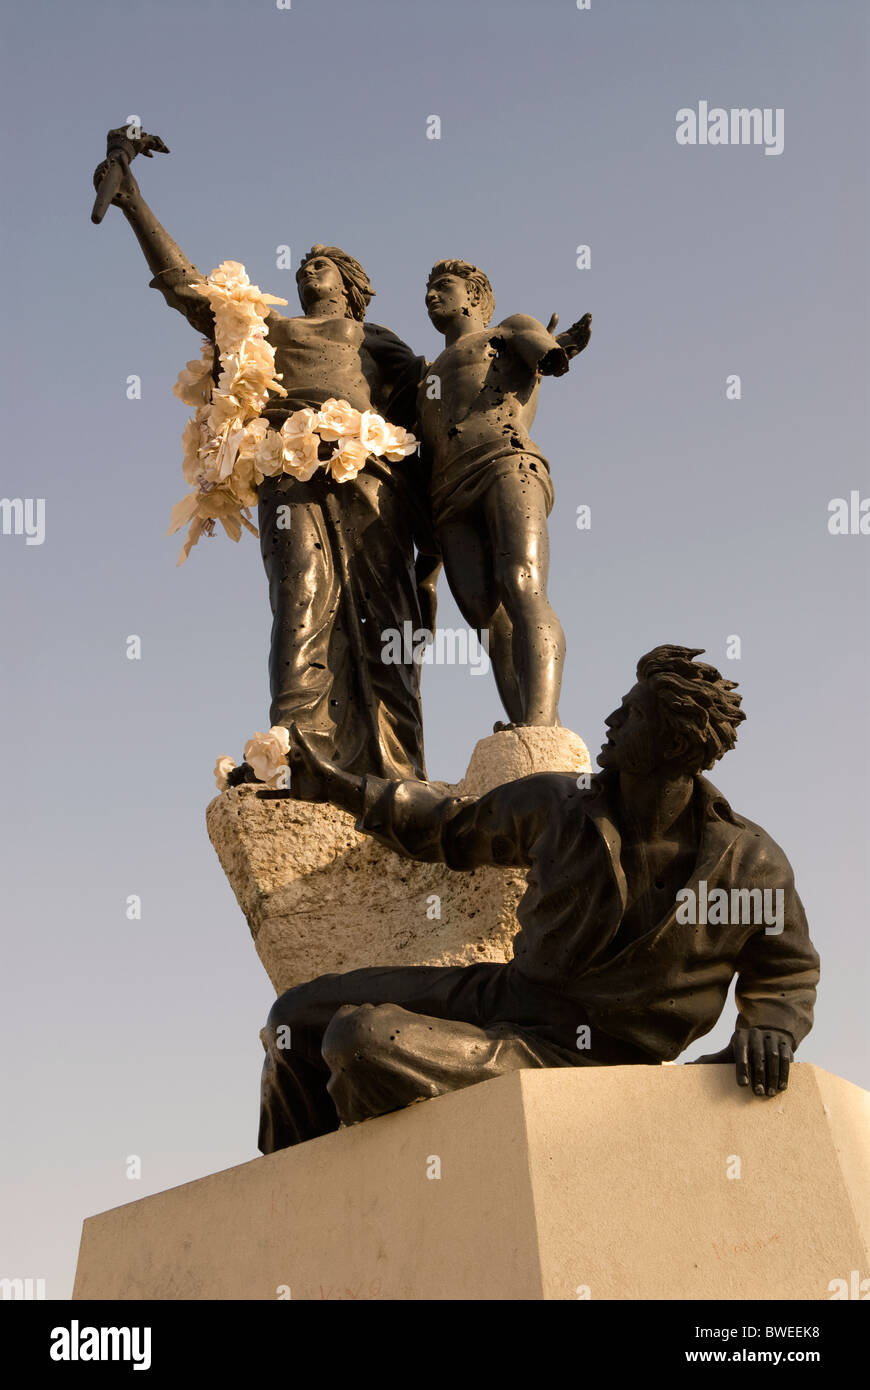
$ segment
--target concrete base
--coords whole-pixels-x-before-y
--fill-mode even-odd
[[[461,965],[510,960],[518,925],[514,911],[526,887],[524,872],[492,866],[461,874],[439,864],[421,864],[402,858],[355,830],[354,816],[330,805],[257,799],[256,786],[248,785],[223,792],[209,804],[206,815],[209,836],[249,925],[257,951],[277,993],[319,975],[370,966]],[[464,780],[455,787],[438,783],[446,794],[477,797],[504,782],[542,771],[589,772],[589,753],[579,736],[564,728],[530,728],[498,733],[478,742]]]
[[[786,1095],[765,1101],[736,1088],[732,1066],[661,1066],[523,1071],[429,1101],[88,1219],[84,1224],[74,1299],[520,1300],[831,1299],[838,1279],[853,1285],[870,1275],[870,1093],[810,1065],[795,1065]]]

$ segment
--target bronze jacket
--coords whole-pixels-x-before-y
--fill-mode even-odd
[[[588,789],[578,789],[574,774],[542,773],[502,785],[478,799],[445,796],[427,784],[364,778],[364,809],[357,826],[400,854],[466,871],[487,864],[527,867],[527,888],[516,912],[522,929],[514,939],[514,961],[506,968],[581,1004],[593,1027],[641,1047],[662,1060],[670,1060],[715,1025],[724,1007],[732,978],[737,975],[738,1028],[769,1027],[786,1031],[796,1046],[810,1030],[820,965],[786,855],[760,827],[734,813],[723,796],[702,776],[695,780],[701,837],[696,865],[686,885],[700,904],[716,889],[735,890],[782,890],[782,931],[769,930],[736,905],[730,916],[753,918],[720,923],[691,919],[685,903],[677,902],[647,933],[621,945],[618,933],[628,896],[620,860],[621,836],[612,811],[614,775],[599,774]]]

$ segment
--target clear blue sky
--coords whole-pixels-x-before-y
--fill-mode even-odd
[[[237,258],[264,289],[293,299],[292,273],[276,268],[276,246],[336,242],[363,261],[378,291],[369,314],[431,357],[438,345],[422,306],[426,275],[435,259],[457,255],[485,266],[496,290],[498,313],[593,315],[593,343],[565,379],[544,381],[535,436],[553,464],[552,597],[568,636],[562,719],[597,749],[605,716],[632,683],[635,659],[660,641],[697,645],[741,684],[748,723],[714,779],[738,810],[763,824],[790,855],[823,964],[817,1022],[799,1057],[868,1085],[868,537],[828,534],[828,500],[870,490],[868,475],[868,8],[861,0],[597,1],[584,13],[570,0],[415,3],[396,0],[297,0],[284,12],[268,1],[154,0],[148,6],[33,1],[6,11],[3,104],[6,421],[0,494],[46,499],[45,544],[0,536],[3,647],[4,1151],[0,1276],[46,1277],[50,1298],[69,1295],[82,1217],[255,1156],[261,1024],[272,992],[204,830],[215,758],[267,724],[268,603],[257,543],[203,542],[181,571],[165,523],[182,487],[179,437],[188,412],[171,394],[177,371],[198,349],[196,334],[155,295],[134,237],[116,209],[91,226],[92,176],[108,129],[134,113],[172,149],[135,170],[151,206],[201,270]],[[446,667],[425,676],[429,775],[453,781],[500,712],[492,681]],[[674,113],[698,104],[784,108],[784,152],[676,145]],[[741,374],[743,400],[725,401],[729,373]],[[142,1181],[125,1179],[126,1155],[142,1156]],[[142,637],[142,661],[125,659],[127,635]],[[142,895],[142,921],[124,917],[130,893]],[[576,530],[577,505],[592,506],[592,530]],[[577,244],[592,246],[592,269],[575,268]],[[722,1046],[733,1023],[731,1009],[708,1044]],[[126,400],[126,378],[141,375],[142,400]],[[740,635],[742,659],[726,661],[726,637]],[[428,115],[441,116],[442,140],[425,139]],[[460,621],[444,592],[441,622]]]

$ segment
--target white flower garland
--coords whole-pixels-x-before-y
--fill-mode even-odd
[[[284,473],[306,482],[322,465],[336,482],[352,480],[372,455],[396,462],[414,452],[419,441],[404,428],[391,425],[374,411],[359,412],[346,401],[330,397],[318,411],[307,407],[293,412],[277,431],[260,415],[271,394],[287,396],[275,371],[275,352],[267,340],[267,307],[288,302],[262,292],[250,282],[243,264],[226,260],[202,283],[192,286],[208,298],[215,317],[215,335],[221,370],[216,388],[212,379],[214,348],[205,340],[200,359],[188,362],[175,384],[174,394],[196,411],[184,430],[183,476],[194,490],[175,505],[170,518],[169,535],[189,522],[189,529],[177,564],[182,564],[203,533],[213,535],[218,520],[232,540],[239,541],[243,527],[257,536],[250,514],[262,479]],[[319,459],[321,442],[337,444],[328,460]]]
[[[244,759],[252,768],[256,777],[268,787],[275,789],[287,786],[289,773],[288,758],[290,743],[289,732],[284,726],[272,726],[268,732],[257,732],[245,744]],[[237,766],[230,755],[223,755],[217,759],[214,771],[216,786],[221,791],[228,789],[228,776]]]

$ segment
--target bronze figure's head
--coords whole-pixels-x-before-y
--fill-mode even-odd
[[[735,745],[737,725],[746,717],[740,708],[741,696],[735,693],[737,683],[724,678],[715,667],[694,660],[703,650],[663,644],[641,658],[637,667],[637,683],[605,722],[609,735],[598,756],[600,767],[642,776],[658,771],[697,773],[707,770]]]
[[[346,316],[363,322],[368,304],[375,293],[365,271],[355,259],[336,246],[315,244],[303,259],[296,274],[296,281],[302,308],[306,311],[320,299],[329,297],[338,291],[343,294],[347,305]]]
[[[477,309],[482,328],[490,322],[495,308],[495,299],[489,279],[482,270],[468,262],[456,259],[444,259],[434,265],[427,280],[426,308],[433,325],[442,332],[450,320],[460,314],[468,315],[470,308]]]

